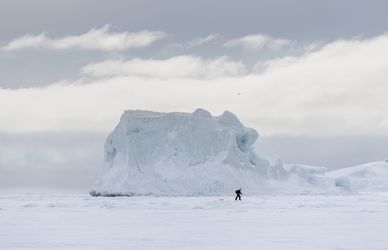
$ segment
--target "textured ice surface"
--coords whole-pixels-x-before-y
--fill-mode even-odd
[[[199,109],[192,113],[160,113],[148,111],[130,110],[123,114],[119,123],[105,142],[105,162],[100,176],[92,188],[91,194],[108,196],[113,195],[216,195],[233,193],[235,189],[242,187],[246,191],[253,193],[260,192],[268,179],[284,177],[285,173],[281,165],[271,165],[268,161],[257,156],[252,147],[258,136],[257,132],[253,129],[243,126],[236,116],[230,112],[226,111],[220,116],[212,116],[207,110]]]
[[[336,186],[340,187],[346,190],[357,192],[388,192],[388,162],[384,161],[379,162],[374,162],[352,167],[340,169],[335,171],[328,172],[325,176],[335,179]]]

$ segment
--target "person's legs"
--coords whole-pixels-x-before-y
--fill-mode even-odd
[[[241,195],[239,193],[238,197],[241,202]]]
[[[238,198],[238,195],[236,195],[235,200],[236,202]]]

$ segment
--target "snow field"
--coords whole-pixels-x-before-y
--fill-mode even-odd
[[[296,249],[300,250],[307,249],[352,249],[388,249],[388,194],[336,195],[287,195],[243,196],[243,201],[235,202],[232,196],[228,197],[91,197],[87,195],[0,195],[0,249],[155,249]]]

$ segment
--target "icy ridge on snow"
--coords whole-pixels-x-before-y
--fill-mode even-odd
[[[380,162],[373,162],[369,163],[336,170],[332,171],[326,173],[326,177],[334,179],[336,186],[345,190],[353,192],[367,192],[371,193],[380,192],[388,192],[388,161],[382,161]]]

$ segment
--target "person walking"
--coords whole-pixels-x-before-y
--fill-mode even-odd
[[[241,194],[242,196],[241,188],[235,191],[236,195],[235,200],[237,201],[238,198],[241,202]]]

